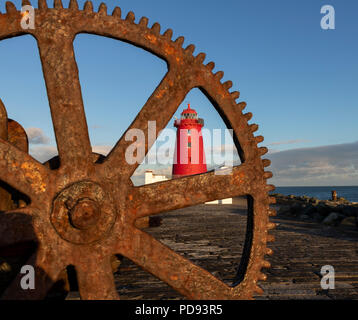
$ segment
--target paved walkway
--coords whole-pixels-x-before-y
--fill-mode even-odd
[[[276,217],[271,220],[279,224],[273,232],[277,241],[269,245],[274,251],[274,255],[268,258],[272,265],[271,269],[263,269],[268,276],[267,282],[259,282],[265,292],[256,299],[358,299],[358,232],[353,226],[327,227],[317,223],[305,222],[293,218],[281,217]],[[145,229],[152,235],[182,255],[214,274],[228,284],[232,282],[241,255],[246,225],[246,212],[242,202],[237,198],[233,205],[204,205],[178,210],[168,214],[161,215],[163,222],[160,227]],[[164,283],[139,268],[128,260],[123,259],[120,270],[115,276],[117,287],[122,299],[184,299]],[[335,290],[322,290],[320,284],[321,279],[320,270],[323,265],[332,265],[336,271]],[[76,298],[76,294],[72,292],[68,298]]]

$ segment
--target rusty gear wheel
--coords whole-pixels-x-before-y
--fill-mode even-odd
[[[263,255],[273,253],[266,245],[272,238],[267,231],[275,226],[269,220],[269,216],[274,214],[269,205],[275,201],[267,193],[274,188],[265,181],[273,175],[263,170],[271,161],[260,158],[268,149],[256,146],[264,139],[253,135],[259,126],[248,123],[252,113],[243,114],[246,103],[236,103],[239,92],[229,92],[233,82],[220,83],[224,72],[213,73],[214,63],[203,64],[205,53],[193,57],[194,45],[182,48],[184,38],[180,37],[173,41],[170,29],[161,34],[159,24],[155,23],[148,29],[148,19],[144,17],[136,24],[133,12],[129,12],[125,19],[121,18],[121,9],[116,7],[110,16],[104,3],[100,5],[98,12],[94,12],[92,3],[87,0],[82,11],[75,0],[71,0],[68,9],[63,8],[61,0],[54,0],[54,9],[48,8],[45,0],[39,0],[35,15],[35,29],[22,30],[20,23],[22,15],[10,1],[6,3],[7,14],[0,14],[0,40],[26,34],[33,34],[38,44],[60,159],[60,167],[56,170],[49,169],[6,141],[0,140],[0,179],[30,197],[31,202],[27,207],[0,215],[1,236],[0,247],[32,238],[38,242],[37,250],[27,263],[36,267],[36,290],[19,290],[20,276],[4,291],[3,299],[42,299],[61,272],[69,265],[73,265],[76,270],[81,299],[118,299],[109,258],[115,254],[121,254],[166,283],[189,299],[251,299],[254,292],[263,292],[256,282],[266,279],[261,269],[269,266]],[[168,63],[168,72],[143,107],[129,128],[141,129],[146,132],[149,119],[155,121],[157,133],[165,127],[191,88],[199,88],[209,98],[229,128],[235,131],[235,142],[242,164],[233,168],[232,175],[216,175],[212,172],[138,187],[133,186],[130,179],[138,164],[129,165],[125,159],[125,150],[130,143],[122,137],[102,163],[93,162],[77,67],[73,47],[73,40],[78,33],[95,34],[127,42],[152,53]],[[248,197],[248,222],[245,246],[235,286],[230,287],[205,270],[190,262],[135,226],[136,219],[213,200],[243,195]],[[18,229],[20,216],[24,217],[20,233]],[[183,197],[183,193],[191,193],[192,197]],[[8,218],[17,213],[17,220]],[[23,0],[23,5],[30,5],[29,1]],[[150,147],[146,139],[146,153]]]

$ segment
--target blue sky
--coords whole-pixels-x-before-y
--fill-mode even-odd
[[[115,5],[121,6],[123,17],[131,10],[135,13],[137,23],[142,15],[149,18],[149,24],[160,22],[162,32],[169,27],[174,31],[173,39],[181,35],[185,37],[184,47],[192,42],[196,46],[195,53],[204,52],[208,55],[205,62],[214,61],[216,66],[214,71],[224,70],[223,81],[232,80],[234,84],[232,90],[241,91],[240,101],[246,101],[248,105],[246,109],[254,114],[252,121],[259,124],[259,133],[265,137],[264,145],[269,147],[271,156],[281,165],[284,158],[287,165],[278,166],[272,165],[275,176],[272,182],[278,185],[304,185],[341,184],[358,185],[358,146],[357,142],[358,96],[358,23],[356,18],[358,13],[358,2],[354,0],[337,1],[303,0],[299,1],[287,0],[216,1],[212,0],[180,1],[148,0],[105,1],[110,14]],[[166,72],[166,65],[163,61],[136,47],[110,39],[80,34],[74,42],[92,145],[100,147],[112,146],[128,126]],[[40,128],[48,139],[41,145],[33,143],[31,151],[35,154],[55,147],[55,141],[36,42],[32,37],[27,36],[0,41],[0,96],[7,108],[9,117],[18,121],[26,128]],[[189,102],[205,120],[207,128],[224,128],[223,123],[207,100],[197,89],[187,96],[178,112],[182,110],[185,103]],[[300,163],[289,166],[296,158],[289,158],[293,150],[300,152],[306,169],[308,163],[315,167],[326,168],[334,173],[327,176],[322,169],[320,175],[312,177],[309,170],[302,176],[288,173],[286,168],[302,168]],[[336,30],[322,30],[320,26],[321,15],[320,10],[324,4],[334,5],[336,15]],[[348,162],[342,176],[342,164],[336,161],[334,146],[346,146]],[[332,153],[314,153],[324,146],[333,146]],[[4,12],[5,2],[1,1],[0,11]],[[19,9],[21,1],[13,1]],[[93,1],[96,9],[101,1]],[[63,0],[65,7],[70,1]],[[81,8],[84,1],[79,1]]]

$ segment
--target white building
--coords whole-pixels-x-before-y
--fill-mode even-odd
[[[149,184],[162,181],[169,180],[165,175],[154,174],[152,170],[146,170],[145,173],[145,184]]]
[[[209,202],[204,203],[206,204],[232,204],[232,198],[225,198],[227,199],[217,200],[211,201]]]

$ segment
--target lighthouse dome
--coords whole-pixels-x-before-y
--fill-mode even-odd
[[[190,108],[190,104],[188,104],[188,108],[183,110],[183,112],[181,114],[181,118],[184,119],[197,119],[198,116],[196,111],[195,110]]]

